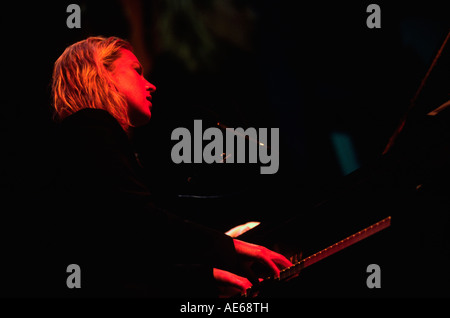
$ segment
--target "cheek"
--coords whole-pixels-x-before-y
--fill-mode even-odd
[[[115,82],[115,85],[118,91],[128,97],[128,95],[133,94],[134,88],[136,84],[135,78],[130,74],[126,72],[119,72],[115,74],[114,73],[113,78]]]
[[[145,84],[142,80],[140,76],[136,75],[132,72],[122,72],[114,75],[114,79],[116,83],[116,87],[119,92],[124,96],[128,104],[128,106],[132,112],[147,112],[148,108],[146,96]]]
[[[141,98],[139,92],[139,83],[135,80],[132,78],[127,78],[119,82],[116,86],[119,92],[124,95],[128,102],[130,103],[134,103]]]
[[[135,91],[135,87],[136,83],[133,78],[129,77],[123,77],[119,83],[120,89],[119,87],[120,92],[128,96],[129,95],[133,95]]]

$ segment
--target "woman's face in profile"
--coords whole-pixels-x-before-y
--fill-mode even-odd
[[[152,98],[151,94],[156,90],[156,87],[145,79],[143,75],[143,69],[140,63],[134,54],[130,51],[125,49],[120,50],[121,55],[117,60],[113,62],[113,68],[112,75],[115,81],[115,84],[119,92],[124,95],[128,104],[128,114],[130,121],[133,126],[140,126],[145,124],[151,119]]]

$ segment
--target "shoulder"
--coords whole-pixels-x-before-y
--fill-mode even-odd
[[[86,188],[85,181],[90,180],[91,186],[101,184],[104,188],[116,185],[122,185],[133,176],[136,174],[136,161],[131,144],[125,132],[115,118],[106,111],[97,109],[83,109],[69,116],[62,121],[61,126],[61,131],[58,137],[60,141],[60,158],[61,170],[65,171],[70,181],[81,184]]]
[[[117,121],[110,113],[105,110],[99,109],[86,108],[79,111],[67,117],[62,121],[61,126],[65,129],[78,128],[95,126],[99,126],[108,127],[111,129],[122,129]]]
[[[61,123],[62,138],[66,138],[65,142],[81,142],[89,144],[89,143],[101,141],[111,143],[109,142],[115,143],[119,142],[128,143],[127,136],[125,132],[115,118],[107,111],[100,109],[83,109],[65,118]]]

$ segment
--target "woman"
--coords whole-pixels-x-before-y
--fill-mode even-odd
[[[61,189],[64,193],[64,207],[72,212],[63,213],[64,231],[60,235],[66,239],[67,252],[60,257],[68,264],[77,263],[82,271],[82,288],[72,293],[84,295],[212,296],[229,287],[238,292],[243,292],[257,280],[250,271],[244,269],[249,263],[256,262],[264,264],[273,274],[278,275],[281,268],[292,265],[285,257],[263,247],[237,240],[215,231],[180,219],[154,206],[151,194],[141,178],[141,169],[130,144],[130,129],[147,123],[151,119],[152,95],[157,88],[143,77],[143,70],[129,43],[119,38],[91,37],[68,47],[55,63],[52,87],[55,115],[61,122],[61,143],[63,150],[60,165]]]

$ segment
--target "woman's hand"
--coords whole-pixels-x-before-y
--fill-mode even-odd
[[[257,245],[234,239],[234,243],[237,254],[241,257],[241,267],[247,267],[245,275],[250,278],[243,277],[230,272],[215,268],[213,270],[214,277],[218,284],[221,297],[227,297],[234,296],[238,294],[246,294],[248,288],[252,287],[252,284],[248,278],[252,279],[255,283],[261,280],[254,274],[250,268],[254,263],[258,263],[269,269],[272,274],[276,277],[279,277],[280,269],[292,266],[292,263],[282,255],[272,251],[262,246]]]
[[[220,292],[219,293],[221,297],[229,297],[234,296],[238,294],[245,294],[248,288],[250,288],[252,285],[248,279],[244,277],[239,276],[230,272],[215,268],[213,270],[213,274]]]
[[[292,266],[293,264],[286,258],[282,255],[272,251],[262,246],[257,245],[234,239],[234,243],[236,251],[239,255],[243,256],[244,260],[251,263],[258,262],[268,267],[272,273],[275,277],[279,277],[280,269]]]

